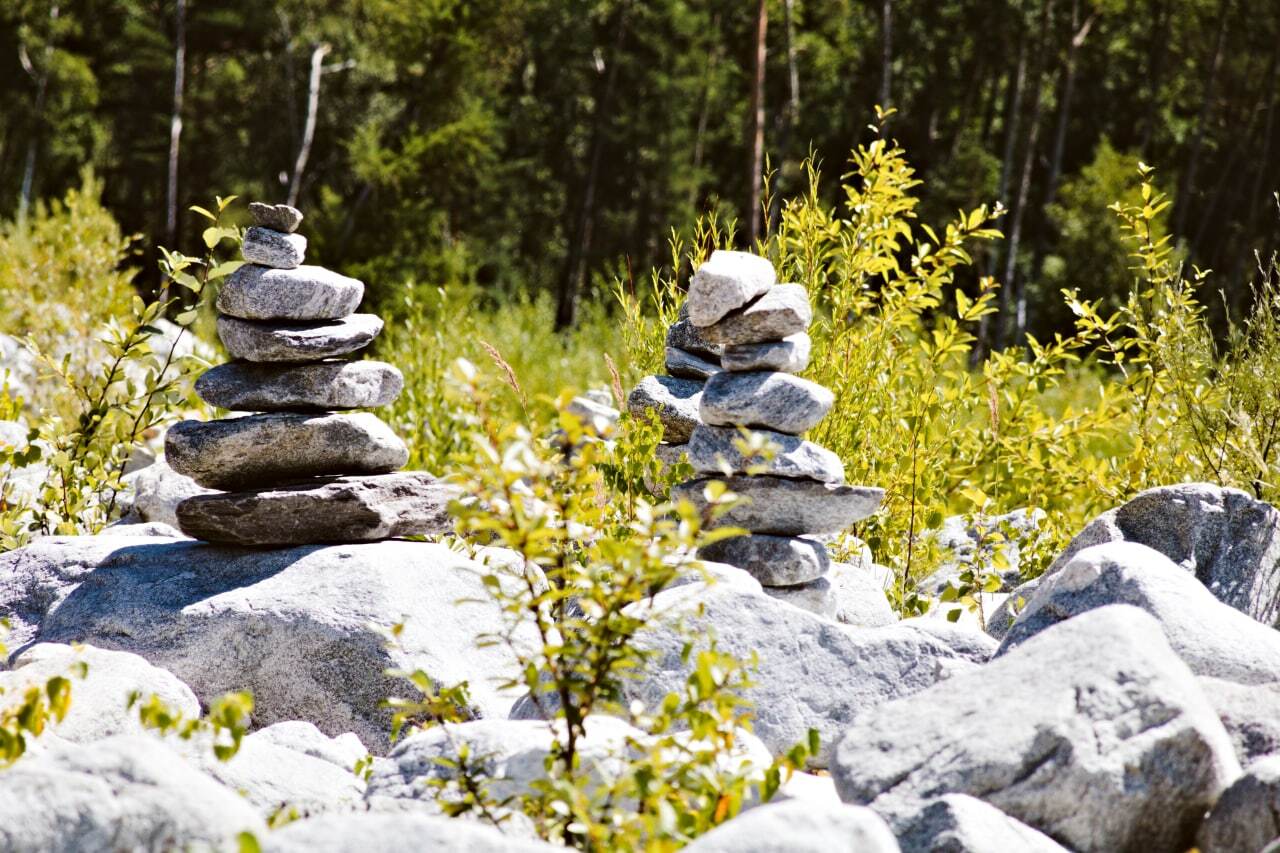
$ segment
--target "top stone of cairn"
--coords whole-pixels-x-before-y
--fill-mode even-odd
[[[301,211],[296,208],[286,204],[268,204],[260,202],[253,202],[249,204],[249,214],[256,225],[269,229],[285,233],[294,233],[299,226],[303,218]]]
[[[766,259],[747,252],[717,250],[699,268],[691,279],[687,299],[689,318],[694,325],[703,327],[712,325],[734,310],[742,307],[767,291],[777,280],[773,265]]]

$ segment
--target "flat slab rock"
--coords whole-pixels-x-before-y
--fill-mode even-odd
[[[665,352],[665,368],[672,376],[695,379],[704,379],[722,371],[718,362],[709,360],[691,352],[667,345]]]
[[[220,313],[244,319],[306,321],[339,319],[353,313],[359,305],[364,293],[364,282],[317,266],[306,265],[291,269],[278,269],[256,264],[243,265],[224,281],[216,302],[217,309]]]
[[[696,472],[707,474],[763,474],[798,479],[807,479],[828,483],[842,483],[844,479],[844,465],[835,453],[812,442],[806,441],[792,435],[765,430],[753,430],[754,435],[767,441],[773,452],[772,458],[766,459],[760,455],[746,456],[739,445],[746,441],[738,428],[703,425],[696,426],[690,438],[687,450],[690,463]]]
[[[408,462],[408,451],[403,441],[375,415],[363,413],[310,415],[286,413],[270,413],[206,422],[187,420],[171,426],[165,438],[166,458],[171,468],[207,488],[229,490],[282,484],[310,477],[329,475],[391,473]]]
[[[724,370],[735,372],[760,371],[776,371],[790,373],[800,373],[809,365],[812,343],[809,334],[801,332],[776,341],[725,347],[719,360]]]
[[[1191,847],[1205,812],[1240,771],[1228,736],[1194,677],[1169,646],[1157,621],[1138,609],[1122,605],[1098,609],[1052,627],[1009,654],[970,672],[960,672],[926,689],[858,713],[836,746],[832,772],[841,798],[891,816],[918,813],[926,802],[943,792],[974,796],[1069,848],[1086,853],[1130,852],[1181,853]]]
[[[699,409],[703,385],[702,381],[666,376],[648,376],[639,382],[627,398],[628,411],[635,416],[643,418],[650,409],[656,413],[663,426],[665,441],[674,444],[687,442],[695,427],[700,423]]]
[[[245,260],[251,263],[282,269],[291,269],[299,267],[304,261],[308,241],[305,236],[293,233],[287,233],[255,225],[246,230],[242,244],[242,254]]]
[[[718,361],[722,348],[707,341],[702,335],[700,329],[687,319],[687,302],[682,308],[681,317],[678,321],[670,326],[666,338],[666,346],[684,350],[710,361]]]
[[[826,574],[831,562],[825,545],[819,540],[801,537],[785,537],[765,535],[751,535],[724,539],[698,549],[698,554],[701,558],[742,568],[766,587],[789,587],[814,581]]]
[[[257,412],[284,411],[323,411],[384,406],[394,401],[403,388],[403,377],[399,370],[387,363],[378,361],[329,361],[315,363],[286,365],[236,362],[219,365],[204,373],[194,384],[199,397],[210,405],[231,410]]]
[[[736,526],[752,532],[786,536],[840,532],[874,513],[884,498],[883,488],[837,485],[767,476],[734,476],[705,478],[681,484],[672,489],[673,500],[688,499],[700,513],[709,507],[703,490],[710,481],[719,480],[743,500],[714,522],[715,526]]]
[[[706,340],[726,347],[782,340],[790,336],[805,332],[812,321],[812,313],[806,289],[800,284],[778,284],[772,286],[761,296],[740,309],[731,312],[714,324],[700,327],[700,331]]]
[[[310,362],[347,355],[368,346],[382,330],[384,321],[372,314],[353,314],[339,320],[311,323],[273,323],[245,320],[224,315],[217,317],[217,328],[219,337],[233,358],[256,362]]]
[[[695,326],[704,327],[714,324],[730,312],[745,305],[768,290],[776,281],[776,273],[772,264],[766,259],[747,252],[716,250],[696,271],[690,281],[687,299],[689,319]]]
[[[260,202],[251,202],[248,206],[248,212],[256,225],[279,232],[292,233],[297,230],[303,218],[303,214],[295,207],[285,204],[271,204]]]
[[[739,426],[768,429],[783,433],[799,434],[818,424],[834,404],[834,395],[829,389],[810,381],[787,373],[775,372],[758,372],[740,373],[724,372],[709,378],[703,390],[699,410],[701,420],[710,425]]]
[[[178,505],[177,516],[182,533],[204,541],[234,545],[265,546],[374,541],[404,536],[442,534],[454,529],[447,505],[460,494],[457,488],[444,484],[426,472],[401,472],[361,477],[342,477],[319,482],[254,491],[215,493],[186,500]]]

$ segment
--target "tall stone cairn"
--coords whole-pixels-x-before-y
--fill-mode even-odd
[[[241,247],[246,264],[226,279],[217,301],[219,336],[234,361],[210,369],[196,381],[196,393],[211,406],[252,414],[207,422],[186,420],[170,428],[164,445],[169,466],[202,486],[220,491],[187,499],[176,507],[182,532],[213,543],[270,546],[371,541],[407,535],[437,533],[449,529],[447,505],[453,491],[425,472],[396,472],[408,462],[408,448],[387,424],[371,413],[348,411],[388,405],[402,392],[403,378],[398,368],[384,362],[349,360],[379,335],[384,323],[375,315],[355,313],[364,293],[364,283],[317,266],[303,266],[307,240],[295,232],[303,215],[291,206],[254,203],[248,207],[256,225],[248,229]]]
[[[832,451],[799,437],[824,419],[835,399],[827,388],[796,375],[809,365],[811,342],[807,330],[813,317],[806,291],[800,284],[778,284],[774,268],[767,259],[745,252],[717,251],[693,274],[685,307],[667,336],[666,367],[671,376],[645,378],[628,398],[631,411],[655,410],[663,423],[665,443],[658,453],[668,463],[685,456],[698,477],[674,488],[672,499],[685,498],[701,510],[707,508],[703,489],[710,480],[722,480],[744,500],[720,519],[719,524],[747,529],[749,535],[730,538],[701,549],[700,557],[745,569],[767,588],[797,589],[821,581],[832,564],[824,540],[874,513],[884,496],[880,488],[845,485],[843,464]],[[776,451],[771,459],[745,455],[740,448],[743,427],[764,438]]]

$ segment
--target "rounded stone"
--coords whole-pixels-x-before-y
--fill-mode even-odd
[[[285,233],[294,233],[303,219],[303,214],[295,207],[285,204],[270,204],[259,202],[251,202],[248,207],[249,213],[255,224],[264,228]]]
[[[695,326],[710,326],[730,312],[743,306],[769,289],[776,281],[776,273],[772,264],[766,259],[748,252],[717,250],[696,271],[690,281],[687,300],[689,318]]]
[[[824,544],[814,539],[799,537],[786,537],[767,535],[748,535],[719,540],[698,550],[699,558],[731,565],[745,570],[764,586],[783,587],[808,583],[826,575],[831,560]]]
[[[811,339],[807,333],[802,332],[787,337],[780,341],[741,345],[724,348],[720,361],[724,370],[735,372],[760,371],[779,371],[789,373],[800,373],[809,365],[811,350]]]
[[[235,362],[220,365],[204,373],[195,383],[195,391],[207,404],[226,409],[242,411],[319,411],[379,407],[393,402],[403,389],[403,376],[394,366],[380,361],[334,362],[286,365]]]
[[[404,536],[442,534],[453,530],[447,504],[459,495],[456,487],[447,486],[426,472],[400,472],[382,475],[342,477],[310,483],[257,490],[204,495],[181,502],[176,510],[180,528],[185,534],[208,542],[253,546],[272,546],[373,541]]]
[[[346,355],[366,347],[383,329],[383,320],[372,314],[354,314],[339,320],[311,323],[273,323],[245,320],[224,315],[217,318],[218,334],[229,353],[235,358],[256,362],[310,362]]]
[[[726,346],[741,345],[775,341],[806,331],[813,319],[806,289],[798,284],[779,284],[771,287],[759,298],[739,310],[733,311],[714,324],[700,329],[702,336],[711,343]]]
[[[722,372],[709,378],[703,389],[699,411],[702,422],[713,425],[742,426],[768,429],[783,433],[799,434],[819,423],[834,403],[834,396],[830,390],[815,383],[790,374],[777,372],[758,372],[740,373]]]
[[[840,532],[874,513],[884,498],[883,488],[837,485],[767,476],[735,476],[695,479],[672,488],[672,500],[686,499],[702,514],[710,508],[703,490],[712,481],[723,481],[741,500],[711,524],[716,527],[740,527],[750,532],[786,536]]]
[[[303,263],[307,246],[307,238],[302,235],[282,232],[267,228],[257,226],[246,229],[241,248],[243,257],[248,262],[281,269],[291,269],[299,267]]]
[[[738,444],[745,439],[738,428],[713,426],[702,424],[694,429],[687,447],[689,460],[695,471],[704,474],[762,474],[840,484],[844,479],[844,466],[839,457],[831,451],[812,442],[803,440],[795,436],[766,430],[750,431],[767,442],[773,451],[773,456],[767,460],[761,455],[746,456]]]
[[[634,416],[644,418],[651,409],[656,413],[663,426],[665,442],[676,444],[686,442],[694,429],[700,422],[699,407],[703,385],[701,381],[667,376],[649,376],[641,380],[631,392],[627,401],[628,411]]]
[[[206,422],[187,420],[174,425],[166,434],[165,453],[170,467],[208,489],[234,490],[293,483],[307,478],[328,475],[391,473],[407,463],[409,453],[403,441],[374,414],[364,413],[310,415],[289,413],[270,413]]]
[[[223,314],[243,319],[307,321],[340,319],[353,313],[359,305],[364,293],[363,282],[317,266],[304,265],[293,269],[277,269],[256,264],[246,264],[234,272],[223,284],[216,303],[217,310]]]

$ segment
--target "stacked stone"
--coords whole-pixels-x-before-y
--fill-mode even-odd
[[[799,437],[822,420],[834,402],[834,395],[824,387],[796,375],[809,364],[811,344],[807,331],[813,316],[806,292],[801,285],[777,283],[775,270],[769,260],[744,252],[717,251],[697,270],[689,286],[687,328],[680,340],[696,339],[715,349],[717,370],[709,373],[699,399],[699,418],[683,450],[699,478],[677,486],[672,493],[705,510],[705,487],[710,480],[722,480],[744,500],[721,518],[719,524],[747,529],[749,535],[730,538],[702,548],[701,557],[745,569],[766,587],[796,589],[812,584],[823,584],[831,562],[823,538],[839,532],[874,512],[883,498],[882,489],[845,485],[843,464],[832,451]],[[749,457],[738,447],[745,427],[772,444],[776,452],[769,460],[759,455]]]
[[[355,313],[364,293],[364,283],[320,267],[303,265],[307,240],[295,232],[303,215],[291,206],[253,203],[249,211],[257,225],[246,230],[242,250],[246,264],[226,279],[217,301],[219,337],[235,361],[212,368],[195,383],[198,395],[212,406],[251,414],[208,422],[185,420],[168,430],[165,445],[168,464],[203,487],[220,491],[187,499],[177,506],[178,524],[186,534],[206,541],[247,545],[280,545],[368,541],[445,530],[448,493],[432,476],[422,472],[394,473],[409,461],[405,443],[373,413],[347,411],[387,405],[400,394],[404,378],[394,366],[382,362],[348,360],[378,336],[384,324],[376,315]]]

